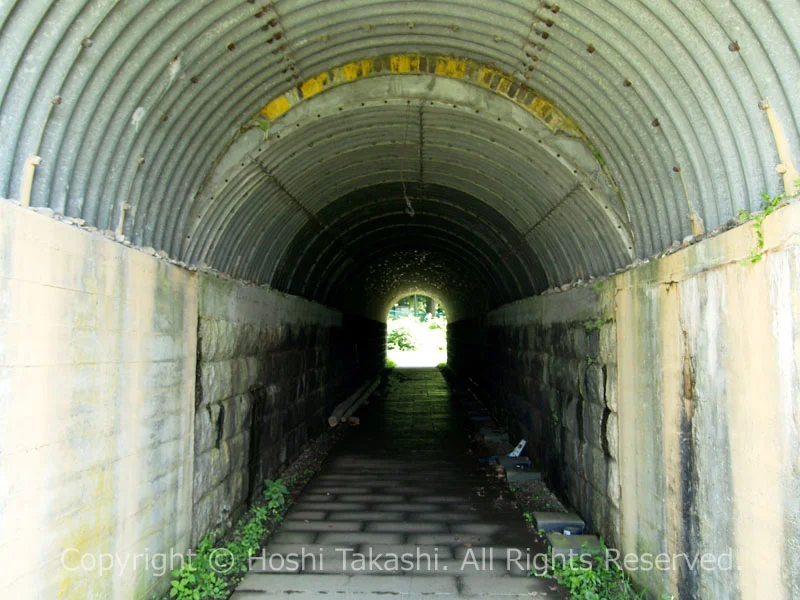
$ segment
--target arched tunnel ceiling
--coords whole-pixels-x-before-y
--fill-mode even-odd
[[[791,158],[800,152],[800,14],[795,0],[677,1],[589,0],[402,2],[376,0],[240,2],[226,1],[0,0],[0,195],[18,198],[25,162],[40,155],[30,202],[126,235],[137,244],[155,246],[186,262],[204,262],[226,273],[376,316],[403,290],[430,289],[458,315],[478,311],[575,279],[599,275],[660,250],[702,226],[708,230],[732,218],[738,209],[757,209],[760,192],[776,193],[794,186]],[[415,216],[404,213],[407,197]]]

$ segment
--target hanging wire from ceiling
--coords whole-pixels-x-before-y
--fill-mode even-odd
[[[402,169],[401,167],[400,175],[403,197],[406,205],[404,211],[409,217],[413,218],[416,214],[411,201],[408,196]],[[408,128],[411,115],[411,106],[409,102],[407,112],[409,113],[405,119],[404,136],[404,145],[407,145],[408,141]]]

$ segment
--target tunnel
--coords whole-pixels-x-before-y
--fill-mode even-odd
[[[63,554],[188,553],[211,531],[227,532],[269,481],[326,430],[334,408],[386,374],[386,315],[398,298],[419,292],[437,298],[448,314],[448,378],[455,387],[477,399],[542,468],[545,480],[610,546],[630,555],[732,555],[732,569],[629,569],[632,582],[653,598],[800,598],[800,210],[793,201],[800,191],[800,7],[795,0],[451,0],[394,2],[386,0],[5,0],[0,3],[0,588],[7,599],[144,599],[169,591],[169,576],[132,568],[122,574],[64,568]]]

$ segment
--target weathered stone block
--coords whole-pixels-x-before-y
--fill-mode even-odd
[[[574,396],[568,396],[566,401],[563,406],[562,417],[564,427],[568,430],[573,438],[578,441],[578,435],[579,429],[578,422],[579,416],[578,412],[581,404],[578,398]]]
[[[236,326],[230,322],[205,319],[200,319],[200,350],[201,356],[204,361],[219,361],[233,358],[235,354]]]
[[[620,528],[620,517],[618,508],[611,504],[604,493],[592,489],[590,510],[592,526],[604,539],[609,545],[613,545],[619,538]]]
[[[223,442],[219,447],[214,446],[208,451],[200,455],[195,457],[194,468],[194,495],[195,499],[201,498],[212,489],[221,483],[228,475],[230,471],[230,462],[231,458],[230,451],[228,444]]]
[[[554,380],[552,372],[552,363],[554,359],[551,354],[544,353],[541,355],[542,367],[541,373],[542,377],[542,384],[544,390],[553,390]]]
[[[604,363],[617,363],[617,357],[616,322],[604,323],[599,330],[599,360]]]
[[[594,488],[605,494],[607,487],[607,459],[602,449],[587,443],[582,447],[583,473],[588,483]]]
[[[588,351],[588,344],[587,333],[582,324],[581,324],[570,327],[567,333],[567,340],[569,345],[567,349],[569,356],[579,360],[584,359]]]
[[[605,394],[606,404],[611,411],[618,412],[618,376],[616,364],[606,364],[606,377]]]
[[[583,373],[583,377],[581,381],[582,385],[582,392],[585,399],[590,402],[603,407],[605,404],[604,398],[605,394],[605,381],[602,365],[595,363],[585,365]]]
[[[603,444],[603,424],[604,406],[589,402],[583,402],[583,429],[585,440],[598,448],[602,448]]]
[[[615,412],[610,412],[608,418],[606,425],[605,434],[606,447],[611,457],[617,459],[619,456],[619,421],[618,416]]]
[[[235,396],[243,394],[259,383],[260,367],[258,361],[255,357],[246,357],[232,360],[202,363],[200,367],[201,375],[201,395],[198,407],[202,407]]]
[[[617,460],[609,460],[607,463],[608,472],[607,479],[608,483],[607,488],[607,496],[610,501],[616,508],[620,507],[621,488],[620,481],[619,466]]]
[[[580,374],[579,369],[579,362],[574,359],[567,359],[559,357],[555,357],[552,362],[550,369],[551,381],[551,386],[560,390],[577,395],[580,393],[579,379]]]
[[[214,528],[227,525],[226,521],[230,520],[233,510],[233,504],[227,495],[228,491],[225,486],[221,484],[201,497],[196,496],[193,504],[192,535],[192,547],[197,546],[204,535]]]
[[[600,344],[599,339],[599,330],[595,329],[591,329],[589,330],[585,330],[586,338],[586,350],[585,355],[592,359],[594,361],[599,361],[599,357],[600,353],[599,348]]]
[[[194,451],[196,456],[200,455],[211,449],[215,444],[217,440],[217,426],[220,408],[218,404],[213,404],[197,409],[195,413],[194,446]]]

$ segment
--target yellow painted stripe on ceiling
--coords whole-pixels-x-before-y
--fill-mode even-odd
[[[299,86],[302,94],[304,98],[309,98],[323,91],[329,85],[329,76],[327,72],[324,72],[316,76],[308,79]]]
[[[397,54],[389,56],[368,58],[352,62],[319,74],[306,80],[295,88],[268,103],[259,113],[270,122],[277,120],[293,106],[330,88],[345,83],[386,73],[401,74],[428,74],[468,81],[509,98],[528,112],[544,122],[554,131],[560,130],[578,136],[583,136],[578,127],[558,108],[521,82],[497,69],[474,61],[438,55]]]
[[[264,107],[261,111],[270,121],[274,120],[278,118],[291,108],[291,105],[285,95],[282,95],[272,101]]]

